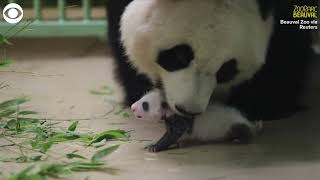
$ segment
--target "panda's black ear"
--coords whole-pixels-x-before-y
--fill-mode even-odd
[[[158,57],[157,62],[161,67],[170,72],[177,71],[188,67],[190,63],[194,58],[194,54],[193,50],[190,45],[186,44],[181,44],[172,48],[165,50],[160,51]]]

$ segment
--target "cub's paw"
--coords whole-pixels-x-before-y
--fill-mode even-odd
[[[253,138],[253,134],[249,126],[245,124],[236,124],[231,127],[231,128],[228,136],[231,141],[238,144],[247,144],[251,142]]]

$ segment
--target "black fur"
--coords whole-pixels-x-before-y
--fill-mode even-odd
[[[115,74],[119,82],[124,89],[125,95],[125,104],[129,106],[141,98],[146,92],[150,90],[153,86],[151,82],[145,75],[137,74],[137,72],[129,63],[126,55],[120,41],[120,37],[119,24],[121,16],[125,8],[132,0],[107,0],[106,2],[108,22],[108,36],[112,51],[114,56],[115,64]]]
[[[237,67],[237,61],[236,59],[232,59],[223,64],[219,70],[216,74],[216,79],[218,84],[221,84],[226,83],[234,79],[235,77],[239,72],[238,68]]]
[[[183,106],[175,105],[175,109],[185,116],[188,116],[193,117],[201,114],[202,113],[198,113],[196,112],[197,113],[191,112],[186,111],[184,107]]]
[[[181,136],[187,132],[187,133],[191,133],[193,126],[194,120],[191,118],[182,117],[177,115],[172,116],[165,119],[166,128],[166,132],[165,133],[156,144],[150,145],[152,146],[147,147],[150,152],[157,152],[161,151],[166,150],[172,146],[173,145],[177,144],[178,141]]]
[[[168,102],[161,102],[161,107],[164,109],[166,109],[170,106],[166,103]]]
[[[248,126],[244,124],[236,124],[231,127],[229,134],[227,134],[227,139],[229,139],[229,140],[239,144],[245,144],[249,143],[252,139],[253,138],[253,134]]]
[[[274,12],[275,5],[275,1],[273,0],[257,0],[258,5],[260,9],[260,13],[263,19],[266,20],[269,16],[269,14],[270,16],[273,10]]]
[[[148,112],[149,110],[149,103],[147,102],[143,102],[142,105],[144,111]]]
[[[161,67],[170,72],[171,72],[183,69],[189,66],[190,62],[194,59],[194,54],[193,49],[189,46],[191,45],[184,44],[180,44],[182,45],[178,45],[170,49],[160,51],[159,55],[158,56],[157,62]]]
[[[293,5],[316,5],[316,1],[302,0],[286,0],[281,1],[275,0],[260,0],[260,7],[265,10],[264,14],[269,14],[273,9],[275,19],[274,30],[269,47],[266,59],[266,63],[254,78],[234,88],[227,103],[235,107],[243,112],[247,116],[249,120],[273,120],[288,117],[301,110],[303,110],[303,106],[300,101],[305,85],[307,72],[312,61],[313,53],[311,47],[311,30],[301,30],[296,26],[290,26],[280,25],[279,20],[292,20],[293,10]]]

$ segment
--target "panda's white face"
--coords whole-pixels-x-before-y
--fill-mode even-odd
[[[237,83],[250,78],[261,66],[264,62],[265,53],[269,35],[271,32],[271,26],[261,20],[258,10],[254,11],[257,7],[254,0],[230,4],[226,1],[200,0],[134,0],[127,8],[123,15],[121,22],[122,41],[131,62],[134,67],[140,72],[145,74],[155,82],[161,81],[163,86],[167,102],[172,109],[177,113],[183,115],[197,115],[205,111],[209,102],[211,96],[215,89],[221,85],[228,85]],[[250,9],[243,12],[243,6]],[[254,23],[255,28],[247,28]],[[246,45],[242,44],[245,41]],[[246,38],[244,34],[248,35]]]
[[[180,44],[168,49],[159,51],[158,57],[156,62],[159,67],[159,78],[162,83],[165,93],[167,101],[171,108],[180,114],[193,116],[201,114],[206,108],[208,104],[211,95],[217,83],[215,74],[211,72],[215,72],[215,66],[208,65],[203,67],[203,63],[200,64],[191,46],[187,44]]]

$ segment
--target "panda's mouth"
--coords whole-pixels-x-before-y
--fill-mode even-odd
[[[164,97],[164,103],[162,103],[162,108],[166,109],[171,107],[171,109],[175,111],[178,114],[182,116],[189,117],[194,117],[202,114],[202,112],[190,112],[186,110],[186,109],[181,106],[177,105],[174,105],[174,103],[169,103],[165,89],[161,80],[157,80],[156,86],[155,87],[160,89],[163,94],[162,96]],[[174,106],[169,106],[172,104]]]
[[[177,105],[175,105],[175,109],[181,114],[185,116],[192,117],[193,117],[197,116],[201,114],[201,112],[189,112],[184,109],[184,108]]]

